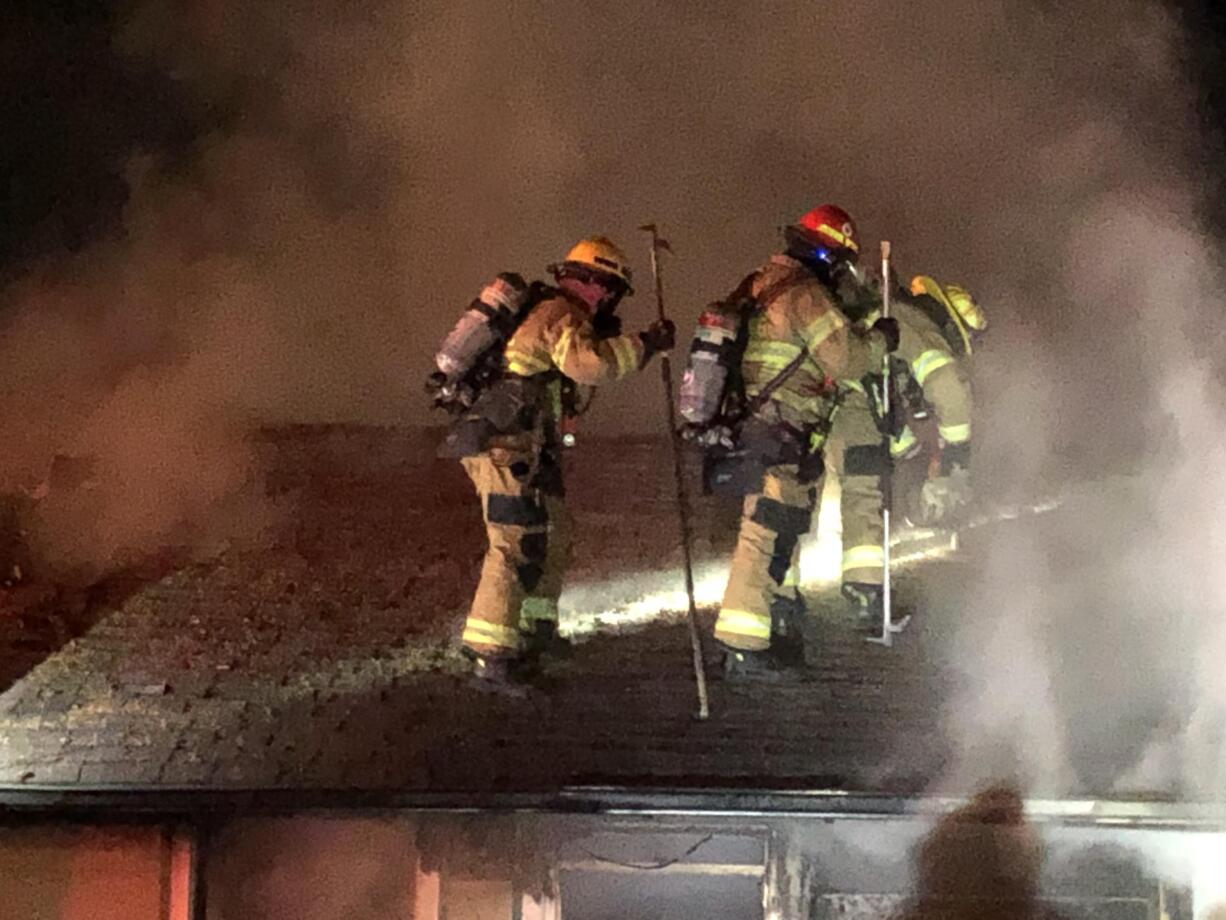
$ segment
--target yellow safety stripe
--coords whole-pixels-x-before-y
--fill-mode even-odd
[[[554,364],[559,367],[563,367],[567,355],[571,347],[574,331],[574,327],[567,327],[562,332],[552,350],[551,355]]]
[[[939,435],[946,443],[955,444],[964,443],[970,439],[971,431],[970,423],[956,425],[938,425],[938,431]]]
[[[800,583],[800,572],[798,564],[792,564],[786,572],[782,585],[784,587],[797,587]]]
[[[549,362],[531,353],[518,350],[508,349],[506,353],[507,368],[509,372],[523,376],[530,376],[548,371],[550,367]]]
[[[632,340],[624,335],[608,340],[616,359],[619,376],[624,376],[638,369],[640,358],[639,354]]]
[[[771,619],[769,615],[761,615],[746,611],[725,608],[720,611],[714,630],[719,633],[769,640],[771,633]]]
[[[747,344],[743,357],[744,362],[761,364],[772,370],[781,369],[793,361],[802,351],[801,347],[791,342],[772,340],[757,340]]]
[[[773,376],[781,372],[791,361],[771,356],[756,356],[753,358],[745,357],[745,365],[753,365]]]
[[[851,237],[832,227],[824,223],[819,226],[818,231],[826,234],[842,245],[854,252],[859,252],[859,247],[857,242]]]
[[[465,645],[490,646],[502,649],[518,649],[520,642],[520,632],[516,629],[495,624],[470,616],[466,621],[462,639]]]
[[[842,572],[859,569],[881,569],[884,565],[884,550],[880,544],[854,546],[844,550],[842,562]]]
[[[904,427],[903,431],[899,434],[891,439],[890,451],[893,456],[898,457],[906,453],[916,444],[917,438],[913,431],[908,427]]]
[[[810,350],[815,348],[833,334],[843,327],[844,323],[839,315],[828,310],[802,330],[801,335]]]
[[[924,352],[912,362],[913,374],[918,384],[922,387],[929,376],[940,368],[953,363],[953,358],[946,352],[934,349]]]
[[[526,597],[521,604],[521,621],[558,621],[558,601],[546,598]]]

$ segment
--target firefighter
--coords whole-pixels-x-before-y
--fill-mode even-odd
[[[502,383],[522,399],[509,430],[504,423],[482,451],[461,461],[481,500],[489,544],[461,641],[481,685],[505,689],[530,678],[542,655],[565,652],[566,644],[557,635],[558,600],[569,550],[558,429],[563,383],[592,386],[625,377],[643,368],[652,355],[672,348],[675,330],[669,321],[657,322],[637,334],[622,334],[614,311],[624,295],[631,292],[631,274],[622,251],[604,236],[577,242],[562,262],[548,267],[558,286],[548,288],[507,340],[502,357]]]
[[[839,473],[842,490],[842,590],[866,633],[880,629],[884,556],[882,478],[893,474],[896,463],[917,459],[923,447],[906,418],[935,416],[940,451],[939,474],[923,483],[918,502],[910,502],[916,522],[932,526],[969,501],[969,470],[972,406],[967,364],[973,337],[987,327],[983,314],[969,293],[955,284],[940,285],[929,276],[915,276],[909,293],[900,290],[891,297],[891,314],[899,321],[899,346],[891,358],[891,419],[883,418],[882,376],[879,370],[841,385],[840,403],[832,428],[832,437],[844,445]],[[845,310],[858,325],[873,323],[882,303],[879,287],[859,297],[845,297]]]
[[[859,378],[881,364],[896,341],[896,330],[889,320],[863,332],[854,329],[837,305],[835,291],[858,257],[859,245],[854,221],[840,207],[824,205],[809,212],[785,230],[786,248],[746,279],[755,303],[740,367],[745,397],[752,407],[738,437],[760,457],[765,473],[744,500],[730,574],[715,628],[715,638],[725,647],[725,671],[729,678],[770,678],[781,674],[787,662],[770,653],[773,633],[797,637],[803,608],[794,582],[799,538],[809,531],[824,466],[820,446],[835,400],[838,381]]]

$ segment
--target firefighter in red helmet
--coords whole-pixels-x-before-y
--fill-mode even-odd
[[[803,608],[795,583],[799,539],[809,531],[824,468],[822,449],[840,381],[857,379],[881,365],[887,352],[897,346],[897,325],[886,320],[865,331],[855,330],[840,309],[836,291],[859,257],[859,242],[855,223],[845,210],[828,204],[809,211],[784,230],[786,248],[748,275],[720,305],[740,323],[738,339],[744,343],[726,380],[710,385],[724,388],[720,395],[705,394],[708,413],[695,408],[703,399],[701,358],[711,355],[709,342],[700,342],[715,326],[701,326],[692,346],[680,411],[692,430],[724,430],[736,448],[728,453],[738,471],[717,467],[707,480],[712,490],[744,494],[737,544],[714,635],[726,649],[725,668],[729,678],[772,677],[799,647],[799,626]]]

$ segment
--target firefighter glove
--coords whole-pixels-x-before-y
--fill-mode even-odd
[[[594,336],[599,339],[613,338],[622,334],[622,323],[621,318],[611,311],[603,310],[597,310],[592,319]]]
[[[871,328],[882,336],[885,342],[885,350],[889,353],[895,352],[900,345],[900,328],[897,320],[893,317],[881,317],[876,320]]]
[[[665,319],[657,321],[638,334],[645,348],[644,362],[656,353],[669,351],[675,346],[675,324],[670,320]]]

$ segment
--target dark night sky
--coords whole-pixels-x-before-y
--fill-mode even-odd
[[[0,280],[11,277],[36,258],[78,249],[114,229],[129,191],[122,172],[125,163],[134,152],[152,153],[163,170],[189,170],[196,137],[241,114],[241,107],[198,98],[185,86],[152,66],[138,64],[117,52],[110,38],[128,5],[118,0],[14,0],[0,10],[0,123],[3,127],[0,166]],[[1204,37],[1191,65],[1200,77],[1204,117],[1216,133],[1215,155],[1226,156],[1221,127],[1226,121],[1226,71],[1221,50],[1226,40],[1226,4],[1201,0],[1179,4],[1194,33]],[[1212,217],[1218,227],[1226,223],[1226,206],[1219,205]]]
[[[128,192],[122,168],[136,151],[154,152],[166,169],[182,168],[197,135],[208,126],[208,115],[186,91],[165,74],[135,64],[115,50],[110,39],[123,3],[82,0],[19,0],[0,11],[0,115],[4,141],[0,146],[0,269],[14,273],[37,257],[78,250],[115,227]]]

